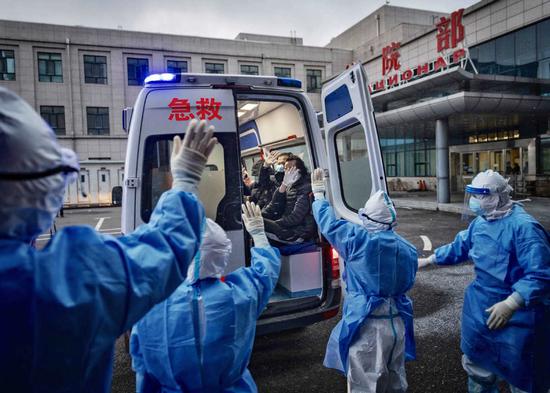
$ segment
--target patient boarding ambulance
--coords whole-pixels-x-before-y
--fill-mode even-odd
[[[227,233],[233,244],[232,256],[226,274],[249,263],[251,241],[241,222],[241,204],[245,198],[243,194],[242,165],[249,170],[261,156],[262,148],[291,153],[302,158],[310,172],[317,167],[325,168],[329,181],[327,195],[338,216],[359,223],[357,213],[373,191],[386,188],[386,182],[366,75],[361,65],[355,65],[325,84],[322,89],[323,129],[319,124],[316,112],[298,80],[268,76],[208,74],[155,74],[147,78],[133,108],[125,108],[123,116],[124,128],[129,134],[125,168],[122,217],[122,231],[127,234],[149,219],[160,195],[172,185],[169,165],[173,136],[183,135],[191,119],[205,119],[215,127],[218,143],[210,157],[199,187],[199,196],[205,207],[206,215],[217,222]],[[341,296],[339,256],[320,235],[314,241],[281,247],[282,267],[278,285],[258,323],[258,334],[305,326],[335,316],[338,312]]]

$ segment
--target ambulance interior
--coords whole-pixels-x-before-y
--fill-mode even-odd
[[[314,169],[307,140],[305,120],[301,108],[289,102],[254,100],[238,100],[237,105],[242,169],[249,177],[257,182],[258,178],[258,168],[263,160],[263,153],[269,151],[275,151],[296,156],[303,160],[309,173]],[[290,242],[286,244],[272,243],[280,250],[282,257],[281,271],[279,281],[270,303],[291,299],[311,297],[321,297],[323,288],[323,251],[317,234],[314,238],[296,243]],[[312,215],[311,208],[313,195],[309,194],[310,210],[308,214]],[[271,181],[275,182],[273,169],[269,169],[272,173]]]
[[[209,158],[199,186],[199,197],[205,209],[206,216],[216,221],[227,233],[233,244],[231,259],[226,271],[228,273],[244,265],[244,261],[248,259],[250,244],[244,244],[241,221],[241,205],[243,201],[242,164],[250,174],[252,167],[261,157],[262,148],[289,153],[301,157],[310,173],[313,168],[305,134],[306,125],[300,108],[288,102],[258,101],[238,101],[239,139],[232,133],[217,133],[218,142]],[[322,248],[316,234],[316,239],[297,244],[290,244],[279,247],[282,255],[282,265],[279,283],[269,303],[277,303],[284,308],[286,303],[279,303],[286,300],[292,300],[292,308],[319,302],[323,292],[323,255],[329,255],[330,251]],[[141,198],[141,219],[148,223],[154,207],[165,190],[169,189],[172,181],[170,173],[170,160],[173,134],[150,135],[145,140],[145,148],[143,160],[143,184]]]

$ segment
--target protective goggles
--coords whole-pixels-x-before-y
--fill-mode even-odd
[[[363,212],[361,212],[359,213],[361,217],[364,217],[370,221],[380,224],[384,225],[388,225],[391,228],[393,225],[395,221],[395,217],[392,211],[392,219],[390,223],[377,220],[369,216],[365,213]]]

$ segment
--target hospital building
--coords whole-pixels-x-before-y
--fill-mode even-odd
[[[483,0],[467,8],[453,10],[447,13],[384,5],[321,47],[303,45],[302,38],[241,33],[231,40],[107,29],[0,20],[0,85],[17,93],[33,106],[52,127],[62,144],[76,151],[80,159],[81,171],[78,184],[85,194],[72,187],[66,195],[66,205],[109,205],[117,201],[123,178],[127,136],[122,127],[122,109],[133,105],[146,76],[153,73],[174,72],[274,75],[299,79],[317,110],[321,110],[321,85],[353,62],[363,62],[368,78],[390,192],[412,190],[424,186],[437,192],[438,202],[448,203],[453,193],[460,193],[478,171],[492,168],[509,177],[518,195],[550,196],[550,0]]]

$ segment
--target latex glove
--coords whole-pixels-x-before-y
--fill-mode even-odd
[[[269,166],[273,166],[277,161],[278,157],[282,154],[280,152],[276,151],[269,152],[268,150],[264,148],[264,165],[265,167]]]
[[[424,268],[425,267],[431,264],[435,264],[436,258],[435,259],[435,254],[433,254],[426,258],[418,258],[418,269]]]
[[[317,168],[311,173],[311,186],[314,197],[315,200],[324,199],[326,189],[323,169]]]
[[[264,222],[263,218],[261,214],[261,209],[257,205],[252,202],[246,202],[246,204],[242,204],[242,218],[244,225],[246,229],[253,239],[254,243],[256,247],[268,247],[269,243],[266,236],[264,226]]]
[[[201,121],[193,120],[189,124],[182,143],[179,136],[174,136],[172,153],[170,163],[173,181],[172,188],[177,190],[196,193],[198,184],[200,180],[208,158],[218,140],[212,137],[214,132],[214,127],[211,126],[206,129],[206,121]]]
[[[507,298],[503,301],[497,303],[485,310],[486,313],[490,313],[489,317],[487,321],[487,326],[491,329],[498,329],[504,327],[508,322],[513,315],[515,311],[522,307],[521,306],[514,297],[514,293]]]
[[[285,174],[282,183],[286,188],[290,188],[300,177],[300,173],[298,169],[295,167],[291,167],[291,168],[285,171]]]

